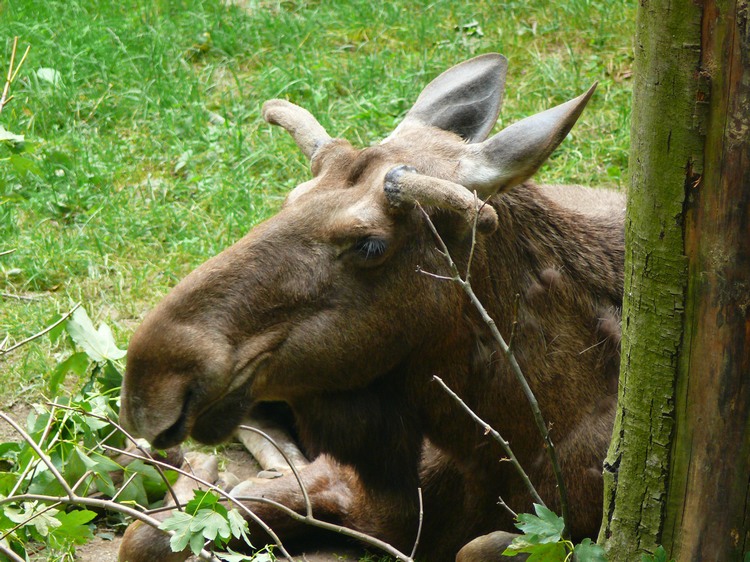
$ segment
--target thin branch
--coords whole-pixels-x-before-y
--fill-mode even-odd
[[[33,468],[35,470],[41,460],[31,458],[29,462],[14,486],[9,495],[12,496],[16,493],[28,474]],[[53,421],[53,417],[51,414],[48,419],[39,441],[40,448],[48,436]]]
[[[81,306],[80,301],[68,312],[57,321],[43,330],[6,349],[0,349],[0,357],[1,357],[22,346],[48,333],[65,321]]]
[[[1,257],[12,254],[13,253],[17,250],[15,249],[9,249],[11,250],[0,251],[0,257]]]
[[[2,541],[17,530],[31,522],[34,519],[55,508],[62,503],[58,501],[48,506],[44,509],[38,512],[33,513],[30,517],[17,524],[6,532],[0,537],[0,541]]]
[[[417,532],[412,550],[410,556],[413,559],[416,554],[417,549],[421,538],[421,534],[423,526],[423,501],[422,488],[418,486],[417,490],[418,494],[419,510],[419,516]]]
[[[103,444],[101,448],[120,454],[131,457],[135,459],[146,460],[153,464],[176,471],[177,473],[187,477],[209,489],[214,491],[226,500],[235,505],[243,511],[271,537],[279,548],[284,557],[293,562],[293,560],[281,542],[278,536],[254,513],[243,504],[225,491],[219,488],[213,484],[193,474],[158,460],[140,455]],[[157,529],[159,524],[157,523]]]
[[[282,504],[273,500],[267,498],[256,496],[237,496],[232,499],[270,505],[280,510],[294,520],[314,527],[330,531],[359,541],[375,547],[381,550],[400,561],[405,562],[414,562],[412,557],[406,555],[388,543],[369,535],[356,530],[302,515]]]
[[[4,293],[0,293],[0,297],[11,299],[20,300],[24,301],[31,302],[42,297],[23,295],[17,295],[9,293]]]
[[[0,544],[0,553],[2,553],[14,562],[26,562],[26,560],[18,555],[9,548],[5,547],[1,542]]]
[[[518,515],[514,510],[509,507],[503,499],[502,497],[498,497],[498,505],[499,505],[508,511],[511,516],[515,519],[517,519]]]
[[[18,36],[14,37],[14,38],[8,72],[1,96],[0,94],[0,113],[3,109],[13,97],[9,95],[10,91],[10,87],[16,78],[20,69],[25,61],[30,49],[30,46],[27,47],[18,65],[14,69],[18,40]]]
[[[504,439],[501,435],[479,416],[437,375],[432,377],[458,404],[475,421],[483,428],[486,434],[490,434],[503,448],[508,456],[509,460],[519,474],[535,502],[540,504],[546,506],[524,469],[517,459],[510,446],[509,442]]]
[[[33,501],[37,501],[45,503],[58,502],[67,505],[84,506],[122,513],[151,526],[157,528],[161,523],[160,521],[126,505],[103,499],[74,495],[69,498],[36,494],[23,494],[16,496],[11,496],[4,498],[0,498],[0,506],[6,504],[14,502]],[[220,562],[213,555],[205,550],[202,550],[198,557],[215,562]],[[163,531],[170,536],[174,535],[174,531]]]
[[[530,406],[538,429],[544,441],[556,481],[560,498],[562,515],[565,525],[562,536],[568,536],[569,513],[567,492],[556,451],[537,400],[524,375],[512,350],[508,345],[498,329],[496,324],[474,292],[470,283],[462,277],[445,243],[428,215],[421,205],[417,204],[437,242],[447,262],[453,276],[453,280],[461,286],[475,308],[477,310],[506,357],[516,378],[522,389]]]
[[[253,432],[261,436],[269,442],[282,456],[289,466],[298,484],[303,495],[307,517],[313,518],[312,505],[308,493],[297,468],[282,448],[272,437],[261,430],[254,427],[242,424],[238,428]]]
[[[200,478],[178,469],[177,472],[214,491],[246,513],[269,534],[287,559],[292,560],[291,556],[286,552],[275,533],[246,506],[241,501],[246,501],[270,505],[280,510],[294,520],[300,522],[358,540],[375,547],[404,562],[413,562],[412,558],[401,552],[391,545],[364,533],[345,527],[317,519],[313,517],[300,514],[286,506],[268,498],[253,496],[242,496],[234,497],[212,484]],[[137,458],[139,456],[132,453],[104,445],[103,448]],[[153,462],[163,464],[159,461],[154,460]]]
[[[514,300],[513,309],[513,317],[510,338],[509,336],[508,345],[509,353],[513,353],[514,345],[514,341],[518,324],[518,314],[520,298],[520,294],[516,293]]]
[[[55,477],[55,478],[62,487],[69,499],[75,498],[75,494],[49,458],[25,431],[13,420],[3,412],[0,412],[0,418],[4,420],[12,426],[32,448],[39,457],[47,466]]]
[[[72,411],[104,421],[115,427],[119,431],[142,453],[148,463],[155,461],[149,451],[142,447],[134,437],[115,421],[107,417],[83,410],[84,409],[48,402],[47,405],[66,410]],[[182,511],[183,507],[177,495],[168,479],[164,473],[161,466],[154,464],[154,467],[158,472],[175,504],[176,509]],[[103,442],[110,437],[109,435],[99,442],[99,446],[103,446]],[[175,467],[168,465],[171,470]]]

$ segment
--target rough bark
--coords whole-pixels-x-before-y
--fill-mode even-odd
[[[613,440],[605,466],[604,520],[600,537],[613,561],[638,559],[661,543],[679,562],[706,560],[736,561],[750,548],[750,299],[750,42],[747,0],[707,1],[701,3],[643,0],[639,6],[632,130],[631,183],[629,198],[620,398]]]

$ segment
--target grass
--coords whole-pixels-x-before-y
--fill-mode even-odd
[[[27,137],[39,175],[13,169],[7,149],[0,149],[0,250],[17,250],[0,258],[0,341],[7,335],[9,344],[36,332],[80,300],[95,321],[108,321],[123,346],[143,315],[179,279],[275,211],[287,190],[308,176],[308,166],[286,133],[263,124],[259,112],[262,101],[283,96],[309,109],[331,133],[363,146],[376,142],[393,129],[425,84],[441,71],[475,54],[496,51],[508,56],[510,65],[501,126],[576,96],[598,79],[600,88],[575,131],[539,174],[539,181],[619,186],[626,174],[634,7],[622,0],[509,1],[433,2],[402,1],[385,3],[360,0],[343,2],[249,1],[246,6],[229,6],[220,0],[99,2],[95,0],[6,0],[0,3],[0,70],[5,71],[14,35],[33,48],[13,90],[15,98],[0,115],[0,126]],[[66,345],[41,339],[0,360],[0,407],[36,399],[44,392],[46,378]],[[40,68],[55,69],[58,80],[46,81]]]

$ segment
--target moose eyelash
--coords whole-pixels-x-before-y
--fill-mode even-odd
[[[356,241],[353,247],[354,251],[366,259],[372,259],[380,257],[385,253],[387,246],[386,241],[380,238],[370,237],[366,237]]]

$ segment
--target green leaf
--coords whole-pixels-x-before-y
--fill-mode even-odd
[[[55,517],[59,512],[58,510],[36,502],[24,502],[21,508],[5,507],[4,515],[14,523],[32,527],[37,531],[40,536],[45,537],[49,534],[50,530],[60,526],[62,523]]]
[[[68,513],[60,512],[55,515],[55,518],[59,520],[61,524],[50,532],[50,537],[59,544],[67,542],[71,542],[75,544],[84,544],[95,537],[89,524],[97,515],[95,512],[89,510],[81,509],[79,510],[74,510]]]
[[[667,554],[663,546],[658,546],[656,550],[653,555],[648,555],[644,554],[642,557],[642,562],[667,562]]]
[[[48,382],[48,386],[50,394],[55,395],[61,382],[63,381],[66,374],[71,371],[80,377],[85,373],[89,365],[89,356],[84,352],[76,352],[58,365],[51,374]]]
[[[270,554],[266,552],[260,552],[256,553],[251,556],[238,553],[231,549],[227,549],[227,552],[215,552],[213,553],[215,557],[226,562],[272,562],[276,558],[272,558]]]
[[[237,509],[230,509],[227,514],[227,518],[229,523],[232,536],[238,539],[243,538],[248,545],[252,547],[248,536],[249,528],[247,522]]]
[[[536,515],[526,514],[519,514],[517,520],[516,527],[520,529],[525,535],[535,535],[537,538],[534,542],[542,544],[547,543],[554,543],[560,541],[564,527],[564,523],[563,519],[547,508],[538,504],[534,504]]]
[[[545,543],[526,541],[527,537],[516,537],[511,545],[501,554],[504,556],[514,556],[521,553],[526,553],[530,554],[526,562],[565,562],[568,553],[563,542]]]
[[[11,154],[9,158],[12,166],[16,173],[23,175],[30,173],[37,176],[41,177],[43,174],[37,163],[29,157],[18,154]]]
[[[44,68],[39,68],[36,72],[36,76],[41,80],[49,83],[56,86],[61,83],[61,76],[60,72],[55,69],[43,67]]]
[[[575,558],[577,562],[608,562],[603,548],[595,543],[593,543],[588,537],[579,544],[575,546],[574,551]]]
[[[209,490],[204,491],[195,489],[193,498],[186,504],[185,509],[186,512],[192,515],[196,514],[201,508],[213,509],[216,505],[223,507],[218,503],[220,499],[218,495]]]
[[[168,531],[171,530],[175,532],[170,539],[170,546],[173,552],[180,552],[186,549],[190,541],[192,534],[189,528],[192,520],[192,516],[182,511],[175,511],[170,517],[166,519],[160,524],[159,529]]]
[[[194,516],[190,526],[190,530],[195,533],[200,532],[205,539],[213,541],[219,536],[223,539],[227,539],[231,536],[230,525],[226,518],[217,512],[210,509],[200,509]]]
[[[52,344],[56,343],[59,338],[62,334],[65,328],[63,321],[47,333]],[[56,314],[49,320],[48,325],[56,324],[61,318],[61,314]]]
[[[0,142],[7,141],[5,142],[10,142],[15,144],[19,144],[24,142],[24,136],[15,134],[8,131],[0,124]]]
[[[79,307],[73,313],[66,323],[66,329],[73,339],[87,354],[93,361],[102,362],[108,360],[115,360],[120,359],[125,356],[126,352],[118,348],[114,340],[111,330],[106,324],[102,323],[96,331],[89,317],[83,308]]]

